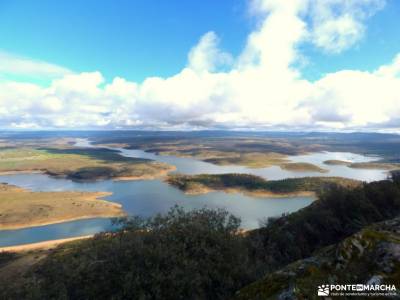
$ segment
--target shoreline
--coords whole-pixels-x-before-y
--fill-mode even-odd
[[[93,192],[85,195],[77,200],[70,200],[73,201],[77,201],[77,203],[88,203],[97,207],[102,206],[107,206],[107,211],[86,211],[79,215],[75,215],[71,211],[62,215],[57,218],[57,216],[51,216],[47,218],[26,220],[26,218],[18,222],[4,222],[0,223],[0,231],[4,231],[24,229],[64,223],[69,222],[87,219],[102,218],[113,218],[127,216],[126,212],[122,209],[122,205],[116,202],[105,200],[105,197],[112,195],[112,192]],[[19,192],[23,192],[26,190],[13,185],[8,185],[11,187],[15,187]],[[68,193],[83,193],[85,192],[80,192],[68,191]],[[43,192],[44,194],[51,193],[58,193],[56,192]],[[34,192],[30,192],[27,195],[36,193]],[[42,204],[46,206],[46,203]]]
[[[10,175],[27,174],[42,174],[50,176],[50,175],[45,172],[46,171],[35,170],[23,170],[19,171],[0,171],[0,176],[6,175]]]
[[[171,172],[176,171],[176,166],[171,165],[170,167],[164,170],[160,170],[158,174],[149,175],[149,174],[145,175],[133,176],[124,176],[108,177],[100,178],[89,180],[75,180],[72,178],[70,178],[66,175],[55,175],[45,171],[37,170],[31,170],[9,171],[0,171],[0,176],[7,175],[30,174],[41,174],[57,179],[63,179],[70,180],[74,182],[92,182],[109,180],[118,181],[127,181],[132,180],[130,181],[145,180],[152,180],[164,178],[166,176]]]
[[[24,229],[59,224],[76,221],[99,218],[114,218],[123,217],[127,215],[125,211],[122,210],[122,205],[116,202],[103,199],[113,194],[109,192],[95,192],[91,195],[89,195],[83,200],[99,204],[105,204],[115,209],[121,210],[117,213],[113,212],[93,213],[94,214],[89,213],[78,216],[65,216],[60,218],[47,220],[30,220],[15,222],[9,224],[5,223],[0,223],[0,231],[6,231]],[[157,174],[149,175],[151,174],[146,174],[138,176],[123,176],[111,178],[105,178],[93,180],[93,182],[101,180],[126,181],[149,180],[163,179],[171,172],[176,170],[176,166],[170,166],[167,168],[162,170]],[[0,175],[34,174],[43,174],[50,177],[68,179],[63,176],[54,176],[42,170],[20,170],[18,171],[4,171],[0,172]],[[22,188],[15,186],[22,191],[29,191],[32,193],[37,193],[28,189]],[[11,187],[16,185],[5,183],[3,183]],[[67,192],[82,192],[80,191],[68,190]],[[51,193],[51,191],[43,193]]]
[[[47,250],[54,247],[58,246],[62,244],[74,241],[88,239],[93,237],[95,235],[87,235],[83,236],[73,237],[61,239],[50,240],[39,242],[9,246],[0,247],[0,253],[3,252],[21,252],[37,250]]]
[[[129,181],[148,180],[153,180],[165,178],[171,172],[176,171],[176,166],[172,165],[171,166],[171,167],[167,169],[158,172],[160,173],[156,175],[150,175],[130,176],[122,176],[111,178],[109,179],[116,181]]]
[[[91,215],[88,215],[72,218],[59,219],[59,220],[40,223],[34,223],[25,225],[21,225],[1,226],[0,224],[0,231],[6,231],[23,229],[27,229],[44,226],[53,225],[71,222],[75,221],[93,219],[100,218],[105,219],[122,217],[126,216],[126,213],[122,213],[121,215],[106,215],[108,214],[95,216]]]
[[[362,183],[360,181],[338,177],[309,177],[293,178],[282,180],[274,180],[268,181],[261,177],[248,174],[227,173],[225,174],[210,174],[190,175],[176,174],[171,176],[166,179],[166,183],[180,190],[184,193],[189,195],[204,194],[211,192],[220,191],[227,193],[240,193],[253,197],[276,198],[287,198],[310,197],[316,199],[319,191],[334,184],[336,185],[352,187],[358,186]]]
[[[205,187],[200,189],[186,190],[181,190],[184,194],[189,195],[201,195],[213,192],[237,193],[239,193],[249,196],[260,198],[288,198],[307,197],[311,197],[317,199],[315,192],[309,191],[303,191],[283,193],[276,193],[268,191],[261,191],[263,190],[255,191],[249,191],[244,189],[236,188],[225,188],[217,189]]]
[[[323,162],[325,165],[334,166],[345,166],[352,169],[373,170],[390,171],[394,171],[399,169],[400,168],[400,164],[398,163],[391,163],[376,161],[359,162],[355,162],[340,160],[326,160]]]
[[[329,150],[307,151],[297,153],[293,155],[289,155],[276,152],[278,154],[282,155],[282,159],[286,159],[286,162],[279,162],[257,165],[242,163],[234,163],[223,161],[208,161],[211,159],[228,159],[232,157],[205,157],[187,154],[176,151],[149,151],[148,149],[136,148],[138,147],[133,148],[128,144],[98,144],[107,147],[113,150],[126,149],[129,150],[139,150],[159,156],[174,156],[180,158],[187,158],[213,164],[219,166],[237,166],[252,169],[260,169],[274,167],[278,167],[284,170],[292,172],[315,172],[323,174],[331,171],[312,163],[294,161],[289,159],[292,156],[310,155],[315,153],[340,152],[340,151]],[[368,158],[371,158],[372,160],[364,162],[355,163],[350,161],[342,161],[347,163],[346,164],[322,163],[329,166],[341,165],[353,169],[377,170],[388,171],[398,170],[400,168],[396,166],[390,166],[390,163],[385,163],[377,162],[376,159],[382,156],[370,154],[365,154],[361,151],[355,151],[354,154],[363,155]],[[310,164],[310,167],[300,167],[292,168],[290,164]],[[378,164],[378,166],[364,166],[364,164]],[[121,147],[117,147],[113,149],[113,146],[123,146]]]

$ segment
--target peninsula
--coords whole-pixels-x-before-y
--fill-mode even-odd
[[[0,184],[0,230],[8,230],[45,225],[81,219],[100,217],[118,217],[125,216],[120,204],[99,199],[109,195],[111,193],[101,192],[77,192],[73,191],[57,192],[34,192],[20,188],[14,185]]]

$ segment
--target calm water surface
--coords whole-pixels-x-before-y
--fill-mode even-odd
[[[232,213],[242,218],[242,224],[244,228],[254,228],[258,226],[258,221],[265,217],[279,215],[284,212],[293,212],[311,203],[312,199],[308,197],[270,199],[266,198],[255,198],[236,193],[232,194],[221,192],[214,192],[202,195],[186,195],[179,190],[170,186],[159,180],[133,181],[115,181],[109,180],[92,183],[78,183],[63,179],[55,179],[42,174],[16,174],[18,175],[0,176],[0,182],[6,182],[36,191],[61,191],[68,190],[91,191],[108,191],[114,193],[104,199],[122,204],[124,210],[129,214],[148,216],[168,211],[170,207],[176,204],[182,206],[186,209],[201,208],[205,206],[211,208],[226,208]],[[0,246],[20,244],[91,234],[111,229],[111,222],[107,219],[96,219],[82,220],[25,229],[0,231]]]
[[[41,174],[18,174],[0,176],[0,182],[5,182],[36,191],[63,191],[67,190],[88,191],[105,191],[114,193],[104,199],[122,204],[123,208],[128,214],[135,215],[148,216],[168,211],[170,207],[176,204],[182,206],[186,209],[200,208],[205,206],[211,208],[223,208],[242,218],[242,227],[249,229],[257,227],[261,219],[272,216],[276,216],[286,212],[293,212],[310,204],[313,199],[309,197],[283,198],[258,198],[246,196],[238,193],[232,194],[221,192],[214,192],[202,195],[186,195],[179,190],[170,186],[159,180],[121,181],[107,180],[89,183],[79,183],[64,179],[57,179]],[[385,171],[353,169],[343,166],[329,166],[322,164],[325,159],[336,159],[361,162],[377,159],[356,154],[332,152],[314,153],[309,155],[295,156],[290,157],[291,161],[310,162],[329,170],[329,173],[301,172],[293,172],[282,170],[278,167],[255,169],[237,166],[219,166],[189,158],[181,158],[170,156],[161,156],[139,150],[112,148],[120,151],[123,156],[146,158],[175,165],[179,173],[192,174],[209,173],[213,174],[237,172],[258,175],[268,179],[279,179],[291,177],[316,176],[340,176],[368,181],[384,179],[387,175]],[[0,246],[5,246],[21,244],[92,234],[102,231],[112,229],[111,220],[102,218],[87,219],[17,230],[8,230],[0,231]],[[87,140],[79,140],[75,146],[82,147],[92,147]]]
[[[336,176],[365,181],[373,181],[385,179],[387,176],[387,171],[383,170],[361,169],[356,169],[345,166],[326,165],[323,162],[327,160],[340,160],[352,162],[367,162],[379,160],[379,157],[367,156],[359,154],[344,152],[318,152],[305,155],[291,156],[287,158],[293,162],[306,162],[314,164],[329,171],[325,173],[313,172],[296,172],[284,170],[277,166],[265,168],[251,168],[233,165],[229,166],[220,166],[213,164],[190,158],[184,158],[172,156],[165,156],[147,152],[140,150],[132,150],[128,149],[107,147],[107,148],[120,151],[121,155],[129,157],[144,158],[162,162],[176,166],[176,172],[191,175],[208,173],[209,174],[238,173],[246,173],[260,176],[269,180],[275,180],[287,178],[314,176]],[[75,146],[82,147],[94,147],[87,139],[79,139]]]

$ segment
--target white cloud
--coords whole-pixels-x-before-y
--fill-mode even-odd
[[[11,123],[10,127],[14,129],[40,129],[40,125],[39,127],[38,124],[34,123],[29,123],[21,122],[17,123],[13,122],[14,123]]]
[[[188,67],[193,70],[199,72],[210,72],[214,71],[219,66],[224,65],[228,65],[232,62],[233,58],[229,53],[221,51],[218,47],[219,41],[217,35],[213,32],[209,32],[204,34],[197,45],[190,50],[188,57]]]
[[[11,54],[0,50],[0,74],[7,75],[19,75],[32,77],[49,79],[63,76],[72,72],[69,69],[45,62],[22,57]]]
[[[306,1],[297,0],[287,1],[263,1],[257,0],[252,2],[252,11],[261,15],[262,20],[257,29],[249,35],[246,47],[239,58],[238,65],[239,69],[244,69],[254,67],[262,69],[270,74],[280,74],[283,72],[287,73],[289,65],[297,59],[296,44],[302,41],[306,35],[306,23],[298,16],[304,9]]]
[[[344,70],[326,75],[314,83],[303,78],[300,69],[296,66],[303,59],[299,46],[311,42],[329,52],[340,52],[357,42],[365,30],[364,21],[380,8],[383,2],[376,0],[344,1],[332,0],[293,0],[289,1],[267,0],[253,0],[251,7],[253,16],[259,19],[257,27],[249,36],[245,48],[236,59],[219,48],[217,35],[213,32],[207,32],[189,52],[187,66],[177,74],[167,78],[149,77],[140,84],[117,77],[110,83],[106,83],[100,72],[72,73],[53,80],[50,86],[45,88],[33,84],[10,82],[0,83],[0,127],[32,126],[49,127],[121,127],[166,128],[170,129],[216,127],[243,128],[290,128],[337,129],[388,128],[399,131],[400,99],[400,54],[390,63],[370,72],[363,72],[356,70]]]
[[[395,77],[400,77],[400,52],[394,59],[392,63],[388,65],[384,65],[379,68],[375,73],[380,76],[387,77],[392,77],[397,78]]]
[[[310,4],[311,26],[311,37],[314,44],[328,52],[335,53],[339,53],[349,48],[359,41],[364,36],[365,30],[364,22],[368,18],[384,7],[386,1],[382,0],[311,0]]]

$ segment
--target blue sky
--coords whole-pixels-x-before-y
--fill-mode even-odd
[[[295,0],[291,1],[271,0],[206,0],[202,1],[160,0],[118,0],[52,1],[0,0],[0,128],[126,128],[171,129],[236,128],[308,130],[385,130],[397,132],[400,127],[400,90],[400,33],[400,2],[396,0]]]
[[[353,48],[347,50],[339,55],[327,55],[314,47],[308,47],[306,50],[306,55],[311,57],[312,61],[308,67],[304,69],[305,77],[312,79],[320,78],[323,74],[344,69],[356,69],[360,70],[371,71],[377,68],[382,64],[390,62],[399,51],[400,47],[400,36],[398,29],[400,25],[399,21],[400,13],[400,1],[391,0],[386,2],[385,8],[373,16],[368,21],[368,29],[360,43]]]
[[[186,63],[186,57],[189,50],[205,32],[212,30],[218,32],[221,38],[221,46],[237,54],[243,47],[252,22],[246,12],[244,0],[216,0],[192,1],[170,0],[166,1],[144,0],[121,0],[117,1],[103,0],[84,0],[56,1],[46,0],[34,1],[18,0],[12,1],[0,0],[0,24],[1,48],[9,52],[65,66],[77,72],[97,70],[101,71],[106,78],[121,76],[130,80],[140,81],[149,76],[167,76],[177,73]]]
[[[100,70],[108,80],[118,75],[130,80],[141,81],[149,76],[169,76],[176,73],[185,66],[187,53],[201,35],[210,30],[215,31],[221,39],[221,47],[236,55],[243,49],[248,34],[252,29],[255,21],[251,19],[247,10],[245,0],[216,0],[193,1],[170,0],[166,1],[146,0],[129,1],[87,0],[54,1],[50,0],[31,1],[21,0],[0,0],[0,23],[1,49],[12,53],[45,61],[67,67],[78,72]],[[360,44],[356,47],[338,55],[327,55],[312,46],[304,47],[306,56],[310,56],[312,61],[303,70],[307,78],[316,79],[326,73],[346,68],[365,70],[373,70],[383,63],[388,63],[399,50],[400,37],[398,33],[400,12],[400,1],[391,0],[387,2],[385,9],[373,16],[368,22],[368,30]]]

